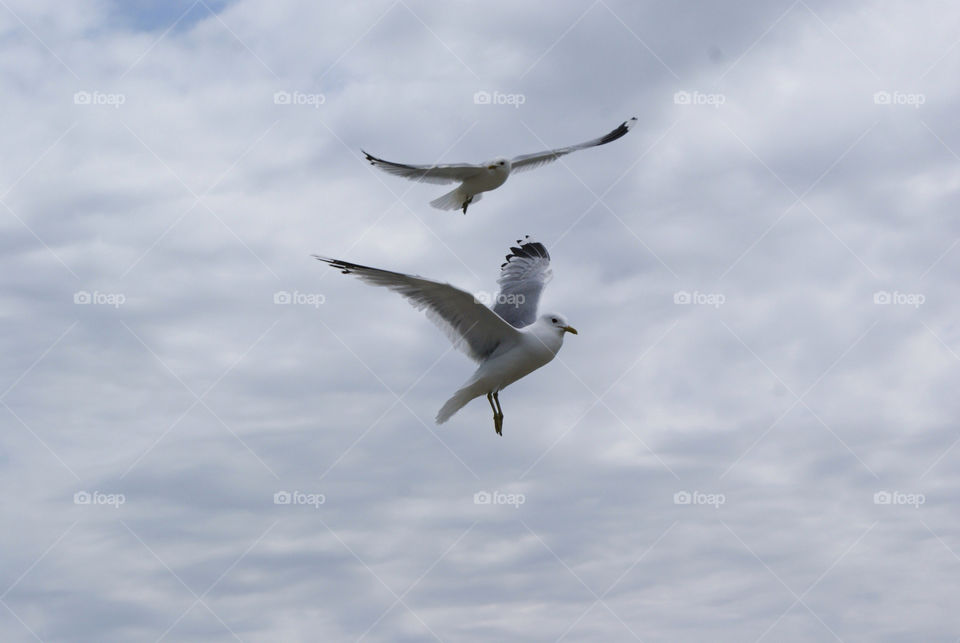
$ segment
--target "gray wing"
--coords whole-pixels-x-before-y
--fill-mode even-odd
[[[521,328],[532,324],[536,319],[540,295],[545,285],[552,277],[549,254],[542,243],[530,240],[528,235],[523,241],[518,240],[519,247],[511,247],[511,252],[501,266],[501,274],[498,280],[500,290],[493,311],[514,327]]]
[[[480,302],[471,294],[447,284],[436,282],[412,275],[377,269],[348,262],[314,255],[319,260],[323,261],[347,274],[353,274],[368,284],[386,287],[403,296],[418,310],[426,310],[427,317],[443,331],[455,346],[477,362],[481,362],[492,354],[502,343],[516,341],[519,332]]]
[[[455,182],[461,182],[480,172],[483,168],[479,165],[469,164],[423,165],[413,165],[390,162],[373,156],[361,150],[369,162],[374,166],[388,173],[415,181],[440,184]]]
[[[596,139],[575,145],[531,154],[520,155],[511,160],[511,172],[529,170],[554,161],[560,157],[575,151],[606,144],[625,136],[637,122],[637,118],[633,117],[626,121],[610,132]]]

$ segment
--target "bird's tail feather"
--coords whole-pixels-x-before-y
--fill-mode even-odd
[[[437,209],[448,210],[456,210],[461,208],[463,202],[466,198],[461,191],[459,187],[458,187],[453,190],[430,202],[430,205]]]
[[[437,424],[443,424],[458,411],[469,402],[480,395],[471,383],[456,391],[452,397],[448,400],[444,404],[437,414],[436,419]]]
[[[446,210],[457,210],[462,208],[464,203],[469,196],[461,190],[459,186],[453,190],[430,202],[430,205],[437,209]],[[482,195],[478,194],[472,196],[472,203],[479,201]]]

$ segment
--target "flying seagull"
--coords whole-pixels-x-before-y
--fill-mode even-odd
[[[532,240],[528,236],[509,251],[498,279],[500,291],[491,309],[473,295],[450,285],[411,275],[388,271],[315,255],[319,259],[347,274],[352,274],[370,284],[386,287],[402,295],[417,309],[426,311],[427,317],[441,328],[456,347],[480,365],[473,375],[439,410],[435,421],[441,425],[472,399],[486,395],[494,414],[494,426],[497,434],[502,435],[503,414],[497,394],[505,387],[550,362],[561,348],[565,333],[578,333],[561,314],[549,313],[537,317],[538,302],[543,288],[552,275],[549,254],[543,244]]]
[[[551,162],[572,152],[609,143],[623,137],[638,121],[634,116],[603,136],[580,144],[541,152],[521,155],[510,159],[499,157],[481,164],[410,165],[386,161],[361,150],[369,162],[385,172],[420,182],[443,184],[448,183],[460,183],[458,187],[429,203],[434,207],[443,210],[462,209],[465,215],[469,205],[480,200],[482,192],[490,191],[502,185],[512,173],[532,169]]]

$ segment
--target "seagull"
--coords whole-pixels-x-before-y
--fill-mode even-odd
[[[502,436],[503,414],[497,394],[507,386],[550,362],[560,350],[566,333],[578,334],[562,315],[553,313],[536,316],[542,289],[552,276],[549,253],[543,244],[532,240],[528,236],[513,247],[502,265],[499,280],[500,291],[492,308],[485,305],[481,298],[451,285],[416,276],[369,267],[317,255],[312,256],[347,274],[352,274],[370,284],[385,287],[405,297],[415,308],[426,311],[426,316],[444,331],[455,347],[480,364],[475,372],[439,410],[435,422],[442,424],[474,398],[485,395],[493,411],[495,432]]]
[[[391,162],[373,156],[361,149],[367,161],[385,172],[420,182],[443,184],[448,183],[460,183],[457,188],[430,202],[433,207],[443,210],[462,210],[465,215],[469,205],[480,200],[483,193],[500,187],[513,172],[529,170],[554,161],[572,152],[606,144],[623,137],[638,121],[634,116],[603,136],[586,142],[557,149],[517,156],[511,159],[501,157],[479,164],[411,165]]]

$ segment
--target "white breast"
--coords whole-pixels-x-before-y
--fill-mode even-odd
[[[496,188],[503,184],[507,179],[509,175],[509,170],[505,167],[492,170],[485,170],[478,175],[464,182],[464,188],[473,193],[488,191]]]
[[[522,331],[518,344],[508,351],[487,361],[478,369],[477,376],[492,390],[501,390],[512,383],[550,362],[556,355],[563,343],[563,336],[550,329],[534,325]]]

